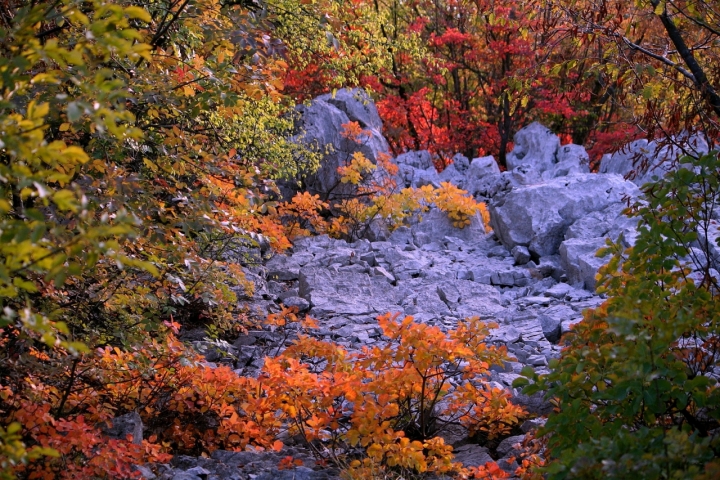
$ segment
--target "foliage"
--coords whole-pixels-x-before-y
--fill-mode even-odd
[[[296,194],[293,199],[278,206],[278,222],[285,226],[285,236],[290,239],[314,233],[327,233],[333,236],[350,239],[362,237],[368,230],[373,222],[380,221],[392,230],[427,211],[433,205],[445,213],[456,228],[463,228],[469,225],[474,217],[479,214],[484,226],[489,224],[489,214],[484,203],[477,202],[464,191],[444,181],[438,189],[430,185],[419,188],[399,188],[398,183],[398,168],[387,155],[380,155],[376,165],[361,152],[356,150],[348,159],[346,163],[338,168],[339,182],[351,187],[350,193],[321,202],[320,196],[304,192]],[[369,132],[362,129],[356,121],[343,124],[343,136],[359,145],[369,137]]]
[[[447,473],[459,469],[451,463],[451,449],[438,435],[449,425],[460,422],[474,432],[482,432],[490,438],[506,434],[525,414],[522,409],[509,403],[507,393],[489,387],[486,382],[489,366],[502,361],[505,351],[482,343],[489,330],[476,319],[471,319],[446,334],[438,328],[415,323],[411,316],[400,320],[388,314],[377,318],[388,343],[384,347],[365,348],[361,353],[351,354],[338,345],[302,336],[278,358],[266,360],[266,381],[271,385],[293,427],[292,432],[299,433],[319,455],[339,461],[341,452],[358,448],[365,450],[366,458],[350,462],[348,475],[352,478],[367,478],[385,471]]]
[[[645,185],[646,199],[629,208],[629,214],[638,219],[639,234],[633,247],[626,248],[621,239],[606,249],[611,261],[602,271],[601,291],[608,294],[608,300],[600,307],[587,313],[584,321],[577,325],[559,362],[552,365],[552,373],[528,387],[528,393],[545,387],[560,411],[550,417],[545,427],[552,460],[546,470],[550,478],[626,478],[636,475],[646,478],[700,478],[710,462],[717,463],[719,448],[716,433],[720,418],[720,391],[717,387],[716,371],[720,363],[717,259],[718,235],[716,206],[720,188],[720,172],[717,151],[697,159],[683,158],[684,168],[671,173],[657,183]]]

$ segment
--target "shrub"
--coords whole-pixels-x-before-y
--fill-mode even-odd
[[[551,364],[552,372],[526,388],[529,393],[545,388],[558,409],[545,426],[551,461],[545,470],[550,478],[643,478],[648,479],[703,478],[703,471],[717,471],[720,452],[720,391],[716,385],[720,357],[720,278],[718,272],[718,242],[717,203],[720,192],[720,168],[717,151],[697,159],[684,158],[685,168],[672,172],[656,183],[644,186],[645,198],[628,209],[628,214],[638,220],[638,235],[634,246],[625,249],[621,239],[604,250],[611,260],[601,271],[600,291],[609,295],[603,305],[586,313],[585,318],[567,338],[568,344],[560,360]]]
[[[361,353],[351,354],[338,345],[302,336],[277,359],[266,359],[265,382],[272,385],[292,428],[291,432],[302,436],[319,456],[343,463],[342,452],[364,451],[365,458],[350,462],[348,472],[354,479],[384,471],[445,473],[458,470],[458,466],[452,464],[451,448],[439,436],[449,425],[461,423],[472,432],[483,432],[490,438],[507,434],[526,412],[510,403],[507,392],[491,388],[487,382],[490,364],[499,364],[505,357],[504,349],[491,347],[483,343],[489,328],[475,319],[469,319],[455,330],[444,334],[439,328],[415,323],[411,316],[399,320],[387,313],[378,319],[387,341],[383,347],[364,348]]]

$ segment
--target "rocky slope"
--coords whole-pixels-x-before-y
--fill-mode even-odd
[[[536,122],[518,132],[508,162],[509,170],[501,173],[491,156],[469,160],[459,154],[443,173],[435,172],[428,152],[409,152],[398,157],[398,182],[406,187],[452,182],[489,204],[492,220],[487,232],[479,216],[467,229],[455,229],[440,211],[431,210],[422,220],[386,235],[381,227],[374,229],[372,238],[349,243],[324,236],[300,239],[288,254],[274,256],[263,265],[248,268],[248,274],[256,283],[255,295],[247,304],[261,315],[280,310],[280,305],[293,306],[319,320],[316,336],[339,343],[351,351],[383,341],[376,317],[389,311],[412,316],[418,321],[449,329],[469,315],[499,324],[490,340],[504,345],[516,360],[492,368],[492,383],[513,393],[514,401],[539,417],[551,409],[541,396],[530,398],[512,389],[512,382],[526,365],[543,373],[549,360],[560,355],[557,343],[561,335],[582,318],[582,310],[599,305],[603,299],[594,293],[595,275],[603,260],[594,256],[607,238],[632,244],[636,225],[620,213],[628,201],[640,195],[637,185],[616,173],[590,174],[586,150],[578,145],[561,146],[558,137]],[[221,478],[236,479],[312,479],[335,478],[337,471],[316,468],[313,459],[287,438],[287,453],[217,452],[209,459],[176,458],[171,465],[161,467],[160,478],[182,480]],[[342,156],[351,155],[354,147],[343,140],[338,125],[353,119],[372,132],[370,142],[362,147],[371,159],[386,147],[376,109],[365,95],[342,89],[335,97],[325,95],[303,109],[304,141],[334,144],[336,149],[309,185],[317,190],[329,189]],[[261,367],[264,355],[282,350],[285,339],[268,330],[251,332],[230,344],[209,341],[198,331],[185,336],[212,362],[232,363],[238,374],[251,374]],[[469,465],[483,464],[492,457],[511,472],[514,467],[508,460],[523,435],[510,437],[491,449],[470,443],[461,434],[449,439],[456,447],[457,460]],[[627,152],[604,158],[603,169],[607,172],[629,173],[633,155]],[[276,470],[278,460],[287,454],[303,459],[306,466],[286,471]],[[521,427],[525,432],[542,420],[532,420]]]

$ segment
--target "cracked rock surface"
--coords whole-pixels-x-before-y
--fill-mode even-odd
[[[469,159],[457,154],[445,172],[436,172],[429,152],[408,152],[397,157],[399,186],[416,187],[451,182],[490,206],[492,231],[488,231],[478,215],[466,229],[457,229],[439,210],[431,209],[422,220],[389,234],[381,228],[372,230],[373,236],[350,243],[323,236],[299,239],[287,254],[274,256],[263,264],[246,268],[248,278],[255,283],[254,297],[245,299],[250,311],[260,317],[279,311],[282,306],[292,306],[318,320],[315,337],[336,342],[351,352],[385,343],[376,317],[387,312],[413,316],[417,321],[447,330],[455,328],[460,320],[473,316],[498,324],[488,341],[505,346],[513,360],[491,367],[493,386],[511,391],[514,401],[534,415],[514,434],[489,447],[474,444],[460,433],[451,439],[457,460],[471,466],[494,460],[509,472],[514,471],[516,447],[528,432],[543,424],[542,416],[553,409],[540,393],[529,397],[511,387],[523,368],[530,367],[539,373],[547,372],[549,361],[559,356],[558,339],[582,318],[582,311],[599,305],[604,299],[595,294],[595,275],[605,261],[594,254],[609,238],[633,245],[637,225],[621,213],[627,201],[640,195],[637,185],[620,176],[633,168],[629,153],[644,146],[638,142],[604,160],[600,174],[589,173],[587,152],[579,145],[560,145],[558,137],[536,122],[518,132],[508,159],[509,170],[501,173],[492,157]],[[288,440],[282,452],[214,452],[210,458],[175,457],[170,464],[157,467],[157,474],[139,465],[142,477],[169,480],[232,479],[338,479],[339,471],[317,465],[306,449]],[[310,184],[319,192],[337,180],[336,170],[347,150],[339,125],[352,119],[371,132],[363,153],[372,160],[387,147],[376,108],[362,91],[341,90],[334,96],[326,95],[299,109],[306,134],[298,140],[315,141],[336,147]],[[204,354],[210,366],[219,363],[230,364],[239,375],[254,375],[262,368],[264,356],[280,354],[290,339],[270,329],[253,331],[231,342],[210,342],[202,332],[186,332],[184,339]],[[304,464],[289,470],[278,470],[278,462],[289,454]]]

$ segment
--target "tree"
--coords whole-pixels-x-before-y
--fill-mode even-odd
[[[595,2],[560,1],[554,5],[566,13],[576,26],[579,41],[583,43],[600,43],[604,51],[603,57],[596,60],[593,70],[609,80],[602,89],[608,93],[619,88],[624,89],[628,114],[623,115],[628,121],[634,116],[638,125],[652,137],[656,132],[674,134],[682,130],[703,130],[710,140],[717,136],[720,99],[718,92],[720,80],[717,64],[719,51],[717,45],[720,21],[716,7],[713,3],[701,0],[684,2],[655,0],[645,0],[637,2],[609,2],[604,0]]]

